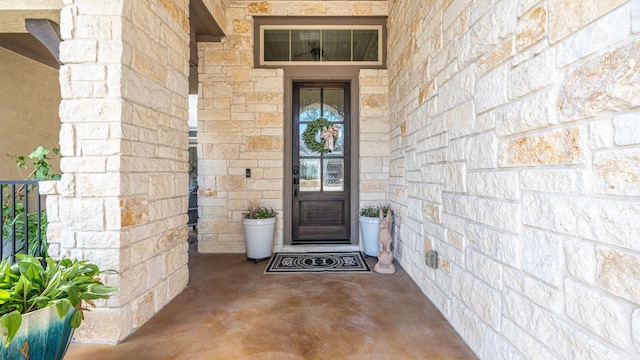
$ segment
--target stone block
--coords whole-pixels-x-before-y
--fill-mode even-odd
[[[115,309],[109,308],[100,308],[92,309],[90,315],[86,317],[81,326],[75,330],[73,336],[76,341],[101,341],[105,343],[116,344],[128,334],[130,328],[130,324],[132,316],[129,307]]]
[[[238,34],[248,34],[251,32],[252,26],[251,22],[246,20],[237,19],[233,19],[233,33]]]
[[[633,312],[632,319],[632,333],[633,341],[635,348],[637,352],[640,352],[640,307]]]
[[[76,194],[79,196],[88,197],[111,196],[118,196],[120,193],[120,174],[116,173],[103,173],[101,174],[97,173],[89,174],[79,173],[75,175],[76,181]],[[101,161],[97,161],[98,167]],[[84,172],[89,170],[83,169]]]
[[[548,110],[551,108],[550,91],[545,90],[523,98],[499,109],[495,113],[495,125],[497,135],[501,137],[525,132],[533,130],[542,129],[551,125],[554,120]]]
[[[480,358],[495,359],[522,360],[526,360],[526,357],[504,337],[500,333],[489,328],[487,328],[485,332],[481,350],[477,353]]]
[[[134,301],[131,306],[132,314],[133,315],[132,324],[134,328],[138,328],[149,320],[155,313],[155,294],[153,291],[149,291],[139,298]]]
[[[476,278],[469,273],[460,271],[460,272],[452,276],[452,293],[459,297],[469,309],[480,318],[495,329],[499,329],[500,327],[502,300],[501,292],[491,287],[482,281]]]
[[[625,149],[615,149],[594,153],[593,158],[593,168],[595,176],[595,191],[599,193],[628,196],[640,196],[640,148],[627,148]]]
[[[584,58],[602,49],[613,45],[627,38],[630,34],[629,11],[629,7],[625,6],[615,11],[600,19],[561,42],[558,47],[556,61],[559,68]]]
[[[631,314],[632,310],[631,305],[623,301],[615,299],[604,294],[600,291],[593,290],[569,279],[565,279],[566,305],[567,315],[575,321],[596,334],[610,341],[623,349],[631,340],[630,325]]]
[[[388,100],[386,94],[363,94],[360,98],[360,108],[364,109],[371,108],[388,108]]]
[[[595,285],[596,283],[595,277],[597,266],[597,262],[595,248],[592,243],[578,239],[565,239],[564,244],[565,261],[567,270],[572,277],[587,284]]]
[[[507,102],[507,67],[504,65],[494,69],[479,79],[476,84],[476,89],[474,99],[477,113],[479,114],[503,104]]]
[[[467,172],[467,186],[469,194],[485,197],[513,200],[517,200],[520,198],[519,181],[518,173],[514,172],[502,171],[497,172],[493,171],[485,171],[475,172]]]
[[[602,16],[625,2],[625,0],[613,0],[593,1],[587,6],[581,5],[569,0],[551,0],[548,5],[549,11],[549,37],[552,44],[558,41],[590,23],[594,20]],[[566,16],[569,12],[572,16]]]
[[[501,263],[476,251],[468,248],[465,252],[465,269],[497,290],[501,290],[503,282],[503,267]]]
[[[475,90],[475,78],[473,68],[472,66],[462,70],[452,78],[440,86],[438,106],[438,112],[443,112],[467,101],[471,99]]]
[[[141,239],[133,239],[136,241],[130,245],[129,257],[130,261],[134,264],[139,264],[144,263],[155,255],[155,246],[156,239],[152,238]]]
[[[256,127],[262,128],[273,127],[280,128],[283,124],[283,117],[281,113],[258,113],[256,121]]]
[[[245,176],[239,175],[225,175],[217,177],[217,181],[218,189],[222,191],[229,191],[246,190],[246,180]]]
[[[483,342],[485,333],[487,326],[478,316],[461,301],[456,298],[454,298],[451,302],[448,320],[457,332],[464,338],[466,343],[472,348],[479,349]]]
[[[501,262],[509,265],[519,267],[522,261],[522,240],[516,236],[511,235],[478,225],[469,223],[464,230],[465,236],[469,245],[477,249],[484,254],[488,255]]]
[[[243,34],[238,35],[230,34],[225,36],[222,41],[225,49],[246,50],[251,48],[251,36]],[[240,81],[249,81],[250,79],[244,80]]]
[[[498,46],[487,54],[482,57],[478,62],[476,68],[476,74],[479,75],[484,73],[490,70],[503,63],[512,57],[514,52],[513,47],[513,40],[508,38],[505,42]]]
[[[167,290],[168,298],[172,299],[182,292],[188,284],[189,278],[189,272],[185,261],[185,265],[181,267],[176,271],[168,277],[168,286]],[[185,241],[184,247],[187,246]]]
[[[95,81],[106,80],[106,66],[102,64],[83,64],[69,67],[73,81]]]
[[[265,151],[280,150],[282,147],[282,138],[278,136],[256,136],[247,138],[246,151]]]
[[[444,10],[442,21],[443,28],[448,28],[455,20],[464,15],[464,11],[471,2],[470,0],[457,0],[455,1],[451,1],[448,6],[443,6]]]
[[[60,44],[60,61],[65,64],[74,64],[95,62],[97,58],[97,42],[92,40],[70,40],[64,41]]]
[[[122,269],[120,261],[121,261],[121,256],[120,249],[98,249],[95,248],[91,249],[87,249],[83,250],[83,259],[88,259],[92,262],[96,264],[100,269],[109,270],[118,270]]]
[[[520,173],[520,185],[522,190],[527,190],[551,193],[581,193],[585,191],[584,180],[585,172],[581,170],[567,170],[563,169],[553,170],[548,169],[542,170],[530,169],[532,170],[525,170]]]
[[[526,228],[524,232],[524,254],[526,254],[523,259],[523,270],[539,279],[557,287],[561,285],[562,277],[562,260],[564,259],[562,251],[562,243],[563,239],[561,236],[531,228]]]
[[[569,74],[561,85],[560,95],[557,107],[559,112],[558,117],[560,121],[570,121],[594,116],[606,111],[621,111],[640,106],[640,72],[637,68],[640,63],[640,41],[629,41],[624,43],[613,50],[584,62]],[[629,63],[637,65],[628,67]]]
[[[104,217],[104,204],[102,199],[90,198],[84,198],[82,199],[73,199],[72,201],[61,203],[60,210],[60,218],[63,219],[63,226],[75,229],[82,229],[86,231],[101,231],[105,230]]]
[[[283,93],[284,89],[284,85],[282,77],[262,77],[254,76],[253,83],[254,81],[254,88],[256,92],[263,93]]]
[[[175,275],[175,273],[181,271],[181,268],[186,264],[183,262],[182,255],[183,254],[182,243],[166,251],[162,255],[162,278],[167,278],[171,276]],[[183,241],[186,244],[185,238]]]
[[[510,267],[504,267],[503,278],[504,285],[512,289],[532,302],[541,308],[546,309],[555,313],[560,313],[564,311],[565,304],[564,299],[563,289],[550,285],[532,277],[520,270]]]
[[[467,191],[466,186],[467,182],[466,177],[467,173],[466,166],[461,163],[451,163],[444,165],[444,178],[448,180],[444,184],[444,191],[448,191],[452,192],[463,193]]]
[[[634,240],[640,237],[640,229],[636,224],[640,211],[640,205],[634,202],[594,199],[555,195],[537,194],[523,194],[523,209],[522,220],[525,224],[563,234],[585,238],[634,250],[640,250],[640,243]]]
[[[93,122],[113,121],[116,119],[120,119],[122,112],[122,103],[116,99],[83,99],[81,100],[66,100],[61,102],[60,107],[60,118],[65,122]]]
[[[493,169],[497,166],[498,158],[498,141],[494,134],[490,132],[487,132],[467,138],[466,149],[466,156],[465,156],[468,169]]]
[[[545,7],[541,6],[536,8],[526,15],[521,18],[516,31],[516,47],[519,52],[531,45],[542,39],[547,33],[546,25],[547,23],[547,12]]]
[[[105,64],[117,64],[121,62],[124,62],[123,57],[125,53],[125,49],[124,44],[120,41],[115,41],[101,40],[100,44],[98,48],[97,59],[98,62]],[[114,66],[109,66],[107,71],[109,76],[113,73],[117,74],[116,79],[120,74],[118,65]],[[115,84],[110,81],[109,84]],[[109,89],[112,91],[114,89]]]
[[[558,335],[559,329],[557,314],[542,309],[530,300],[514,291],[508,289],[505,293],[503,304],[505,317],[503,320],[504,325],[507,325],[509,319],[514,323],[526,331],[543,344],[559,351],[560,348],[569,346]]]
[[[131,197],[120,200],[121,222],[121,227],[128,227],[143,224],[149,221],[149,206],[148,199],[142,195],[137,197]]]
[[[76,136],[80,139],[95,139],[106,140],[110,138],[115,137],[109,123],[89,122],[91,123],[78,123],[73,125],[76,132]],[[97,172],[92,170],[91,172]]]
[[[580,127],[575,127],[568,129],[554,130],[542,133],[538,133],[505,141],[501,143],[499,154],[499,163],[501,167],[522,166],[561,165],[582,164],[586,161],[583,148],[583,136]]]
[[[513,322],[508,319],[504,319],[502,333],[508,341],[512,344],[528,359],[558,359],[558,357],[551,352],[535,338]]]
[[[612,345],[603,343],[602,341],[594,337],[592,334],[583,332],[574,326],[562,321],[558,321],[557,337],[560,344],[557,348],[559,353],[565,358],[570,359],[624,359],[629,357],[620,352],[617,348]]]
[[[446,149],[445,153],[439,157],[433,157],[434,162],[440,162],[446,159],[453,162],[464,161],[465,157],[465,150],[466,138],[459,138],[461,139],[450,140],[449,145]]]
[[[598,263],[596,274],[597,283],[599,287],[615,295],[636,303],[640,303],[640,257],[637,253],[596,246],[596,255]]]
[[[554,80],[556,71],[554,51],[544,51],[531,59],[519,64],[510,71],[508,75],[508,81],[509,85],[507,90],[509,99],[517,99],[530,94],[536,91],[544,88],[552,84]]]
[[[632,2],[631,0],[631,15],[632,19],[631,26],[631,30],[633,34],[640,32],[640,4],[637,0],[633,0]]]
[[[89,249],[105,248],[108,249],[118,249],[121,245],[121,237],[119,233],[115,232],[94,232],[76,231],[75,234],[76,244],[75,244],[78,248]]]
[[[457,249],[461,251],[464,251],[465,247],[465,242],[464,235],[451,230],[447,229],[446,234],[446,239],[447,243],[451,245]]]
[[[485,52],[504,42],[507,38],[515,32],[517,23],[517,18],[516,14],[517,8],[517,2],[509,1],[500,1],[495,4],[492,9],[482,16],[476,22],[473,15],[471,21],[474,24],[462,36],[457,47],[458,57],[461,63],[461,67],[476,59]]]
[[[614,140],[616,145],[631,145],[640,144],[640,113],[636,112],[631,114],[620,115],[613,118],[613,127],[615,131]]]
[[[607,119],[603,120],[593,121],[589,123],[589,145],[590,149],[599,149],[611,147],[614,145],[614,131],[611,119]]]

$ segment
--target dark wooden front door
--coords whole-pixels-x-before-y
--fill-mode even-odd
[[[292,152],[293,156],[292,237],[292,244],[348,244],[350,240],[349,198],[350,178],[349,174],[350,164],[349,138],[350,128],[349,83],[345,82],[329,83],[293,83],[293,131]],[[304,140],[304,134],[310,123],[319,118],[325,118],[338,127],[338,135],[332,151],[313,151]],[[320,137],[321,129],[315,132],[315,142],[324,145]]]

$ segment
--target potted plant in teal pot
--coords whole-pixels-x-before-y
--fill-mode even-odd
[[[380,221],[379,214],[379,210],[382,209],[385,217],[388,211],[392,211],[388,205],[383,206],[367,206],[360,209],[359,216],[359,221],[363,247],[363,251],[366,256],[377,257],[379,249],[378,237]]]
[[[105,286],[98,277],[102,272],[96,265],[83,261],[67,259],[55,260],[48,257],[43,259],[23,254],[16,254],[17,261],[12,265],[8,259],[0,262],[0,339],[2,343],[0,350],[0,359],[60,360],[64,357],[74,329],[80,325],[83,318],[82,310],[87,310],[87,305],[95,306],[93,301],[97,299],[107,299],[117,288]]]
[[[243,217],[243,225],[247,255],[247,261],[253,261],[258,264],[259,261],[271,258],[276,224],[276,211],[270,208],[258,206],[249,208],[247,211],[242,213]]]

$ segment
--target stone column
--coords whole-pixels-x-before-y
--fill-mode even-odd
[[[118,342],[144,323],[184,289],[188,280],[187,258],[188,150],[188,71],[189,43],[188,0],[142,2],[131,0],[89,1],[65,0],[61,15],[61,32],[64,40],[60,48],[61,61],[65,64],[60,71],[62,101],[60,107],[61,128],[60,139],[64,190],[58,200],[60,227],[60,255],[89,259],[104,269],[114,269],[119,273],[105,275],[105,283],[119,287],[118,293],[109,301],[100,301],[74,336],[82,341]]]

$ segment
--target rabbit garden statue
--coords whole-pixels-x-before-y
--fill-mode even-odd
[[[379,217],[380,219],[378,240],[379,244],[378,261],[374,267],[374,271],[384,274],[392,274],[396,272],[396,269],[393,263],[393,254],[391,248],[392,239],[390,229],[390,222],[392,215],[391,210],[387,211],[387,214],[385,218],[382,208],[379,212]]]

